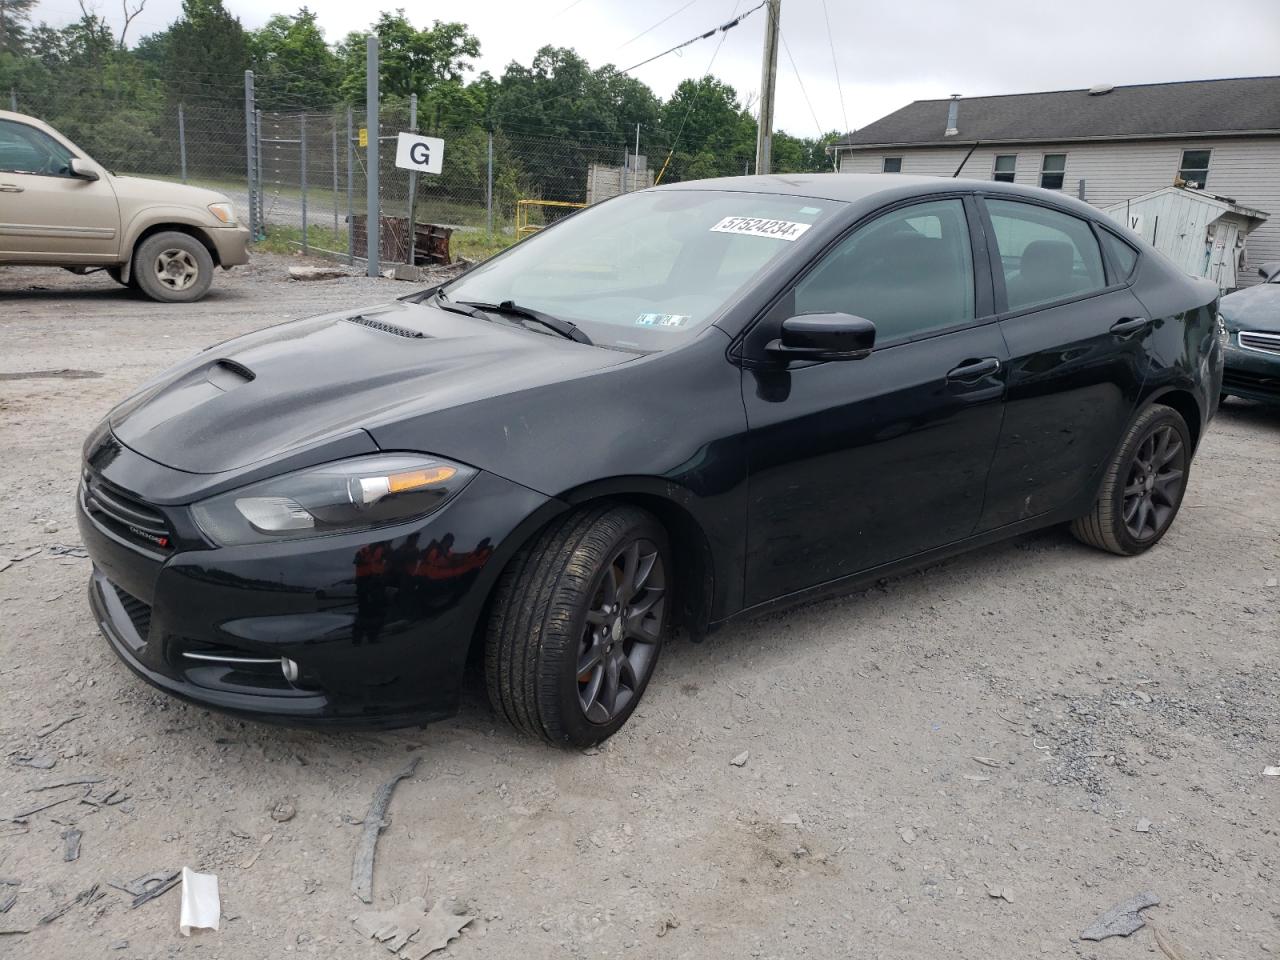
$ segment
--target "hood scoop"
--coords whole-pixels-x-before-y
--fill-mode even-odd
[[[342,318],[348,322],[357,324],[400,337],[418,339],[426,339],[430,337],[423,332],[384,321],[361,315]]]

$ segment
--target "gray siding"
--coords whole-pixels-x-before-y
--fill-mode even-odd
[[[1037,187],[1043,154],[1065,153],[1067,157],[1063,192],[1077,197],[1079,180],[1085,179],[1085,200],[1101,208],[1172,184],[1184,149],[1212,149],[1206,191],[1271,214],[1270,219],[1247,237],[1247,264],[1239,279],[1243,287],[1257,281],[1257,266],[1266,261],[1280,261],[1280,137],[1226,139],[1192,139],[1172,141],[1119,141],[1092,143],[982,146],[975,150],[959,175],[975,179],[991,179],[995,154],[1017,154],[1015,182]],[[968,152],[968,146],[863,150],[842,150],[840,171],[847,173],[880,172],[884,156],[901,156],[902,173],[950,177]]]

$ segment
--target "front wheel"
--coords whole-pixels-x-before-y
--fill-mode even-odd
[[[1191,457],[1191,443],[1188,429],[1181,415],[1171,408],[1157,404],[1143,411],[1131,425],[1106,473],[1098,499],[1090,513],[1072,522],[1072,533],[1082,542],[1119,555],[1132,556],[1149,550],[1165,535],[1177,514],[1188,482]]]
[[[635,709],[653,673],[667,629],[670,552],[665,530],[651,515],[628,505],[603,505],[583,509],[552,525],[511,561],[497,587],[486,632],[485,669],[490,701],[516,728],[561,746],[587,747],[605,740],[619,729]]]
[[[200,241],[191,235],[175,231],[166,231],[149,236],[136,250],[132,275],[142,292],[152,299],[163,302],[193,302],[203,297],[211,285],[214,266],[210,253]]]

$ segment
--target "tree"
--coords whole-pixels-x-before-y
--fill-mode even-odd
[[[226,10],[221,0],[183,0],[183,15],[169,29],[163,42],[164,52],[163,75],[171,102],[197,100],[222,102],[230,106],[241,101],[243,88],[243,74],[249,65],[248,38],[239,21]]]
[[[293,106],[326,107],[338,102],[342,68],[341,62],[326,43],[314,13],[304,6],[293,16],[278,14],[270,18],[262,28],[248,35],[248,46],[255,74],[255,84],[260,90],[258,101],[263,110]]]
[[[434,21],[431,27],[419,31],[408,20],[402,8],[393,14],[382,12],[369,32],[351,32],[339,45],[337,53],[343,65],[343,78],[340,85],[341,96],[349,101],[358,102],[364,98],[366,77],[366,41],[371,32],[379,39],[379,80],[381,97],[406,98],[413,94],[423,97],[439,83],[452,82],[461,86],[466,73],[474,69],[468,61],[480,54],[479,42],[462,23]]]
[[[24,51],[26,35],[29,28],[31,12],[37,0],[0,0],[0,53],[20,54]]]
[[[680,180],[743,174],[745,166],[753,162],[756,122],[740,105],[733,87],[708,75],[698,80],[686,80],[681,82],[668,101],[662,105],[660,117],[662,129],[674,148],[664,181]]]

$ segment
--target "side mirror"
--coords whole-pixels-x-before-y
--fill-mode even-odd
[[[70,169],[73,177],[87,181],[96,181],[100,179],[98,172],[83,158],[73,157],[70,161]]]
[[[864,318],[842,313],[822,313],[793,316],[783,321],[780,338],[770,342],[765,349],[772,355],[782,360],[809,360],[822,361],[863,359],[871,353],[875,345],[876,331],[874,323]]]
[[[1261,265],[1258,270],[1258,274],[1263,280],[1268,282],[1274,277],[1280,274],[1280,262],[1268,262]]]

